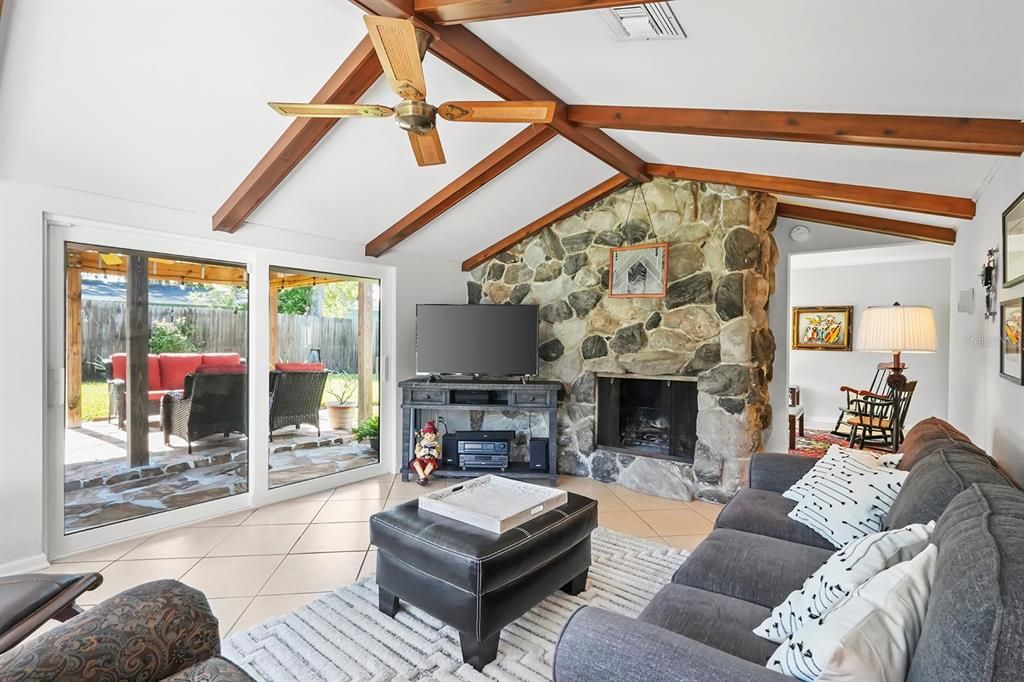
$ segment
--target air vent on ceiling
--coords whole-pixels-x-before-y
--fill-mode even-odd
[[[686,39],[686,34],[668,2],[654,2],[644,4],[626,5],[604,10],[603,15],[618,40],[643,40]]]

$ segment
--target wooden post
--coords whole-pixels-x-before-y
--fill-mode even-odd
[[[373,284],[368,282],[360,282],[358,292],[357,325],[357,360],[358,382],[358,417],[360,421],[373,416],[373,355],[374,326],[373,305]]]
[[[148,466],[149,462],[148,367],[149,336],[148,293],[148,257],[131,255],[128,259],[126,275],[127,292],[126,311],[126,348],[127,354],[126,387],[128,463],[130,467]]]
[[[269,308],[268,312],[269,324],[269,360],[272,366],[279,361],[278,332],[278,318],[279,290],[272,281],[269,294]]]
[[[82,307],[81,268],[66,266],[66,273],[66,401],[66,428],[79,428],[81,424],[82,350]]]

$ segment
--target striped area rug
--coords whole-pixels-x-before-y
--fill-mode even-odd
[[[635,617],[687,557],[689,553],[599,527],[592,535],[593,558],[586,591],[575,597],[557,591],[502,631],[497,659],[480,673],[462,663],[458,632],[404,602],[394,620],[378,611],[376,585],[372,576],[319,599],[294,612],[264,622],[223,642],[223,655],[242,667],[257,680],[272,682],[328,682],[406,680],[492,680],[532,682],[550,680],[555,643],[564,623],[575,610],[589,604]]]

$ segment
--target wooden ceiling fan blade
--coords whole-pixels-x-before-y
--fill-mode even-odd
[[[422,58],[431,37],[427,32],[417,33],[417,29],[408,20],[387,18],[367,15],[364,19],[369,35],[391,89],[404,100],[426,100],[426,88],[422,65]]]
[[[287,116],[314,118],[339,118],[358,117],[381,118],[393,116],[394,112],[391,108],[379,105],[361,104],[334,104],[267,102],[269,106],[282,115]]]
[[[450,121],[479,122],[499,122],[550,123],[554,117],[555,102],[547,101],[452,101],[441,104],[437,113],[443,118]]]
[[[418,165],[423,166],[438,165],[446,163],[445,155],[436,128],[425,134],[417,134],[410,131],[408,134]]]

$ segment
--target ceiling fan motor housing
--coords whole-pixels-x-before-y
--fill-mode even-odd
[[[395,118],[401,128],[417,134],[425,134],[435,128],[436,107],[423,101],[411,100],[405,100],[395,107]]]

